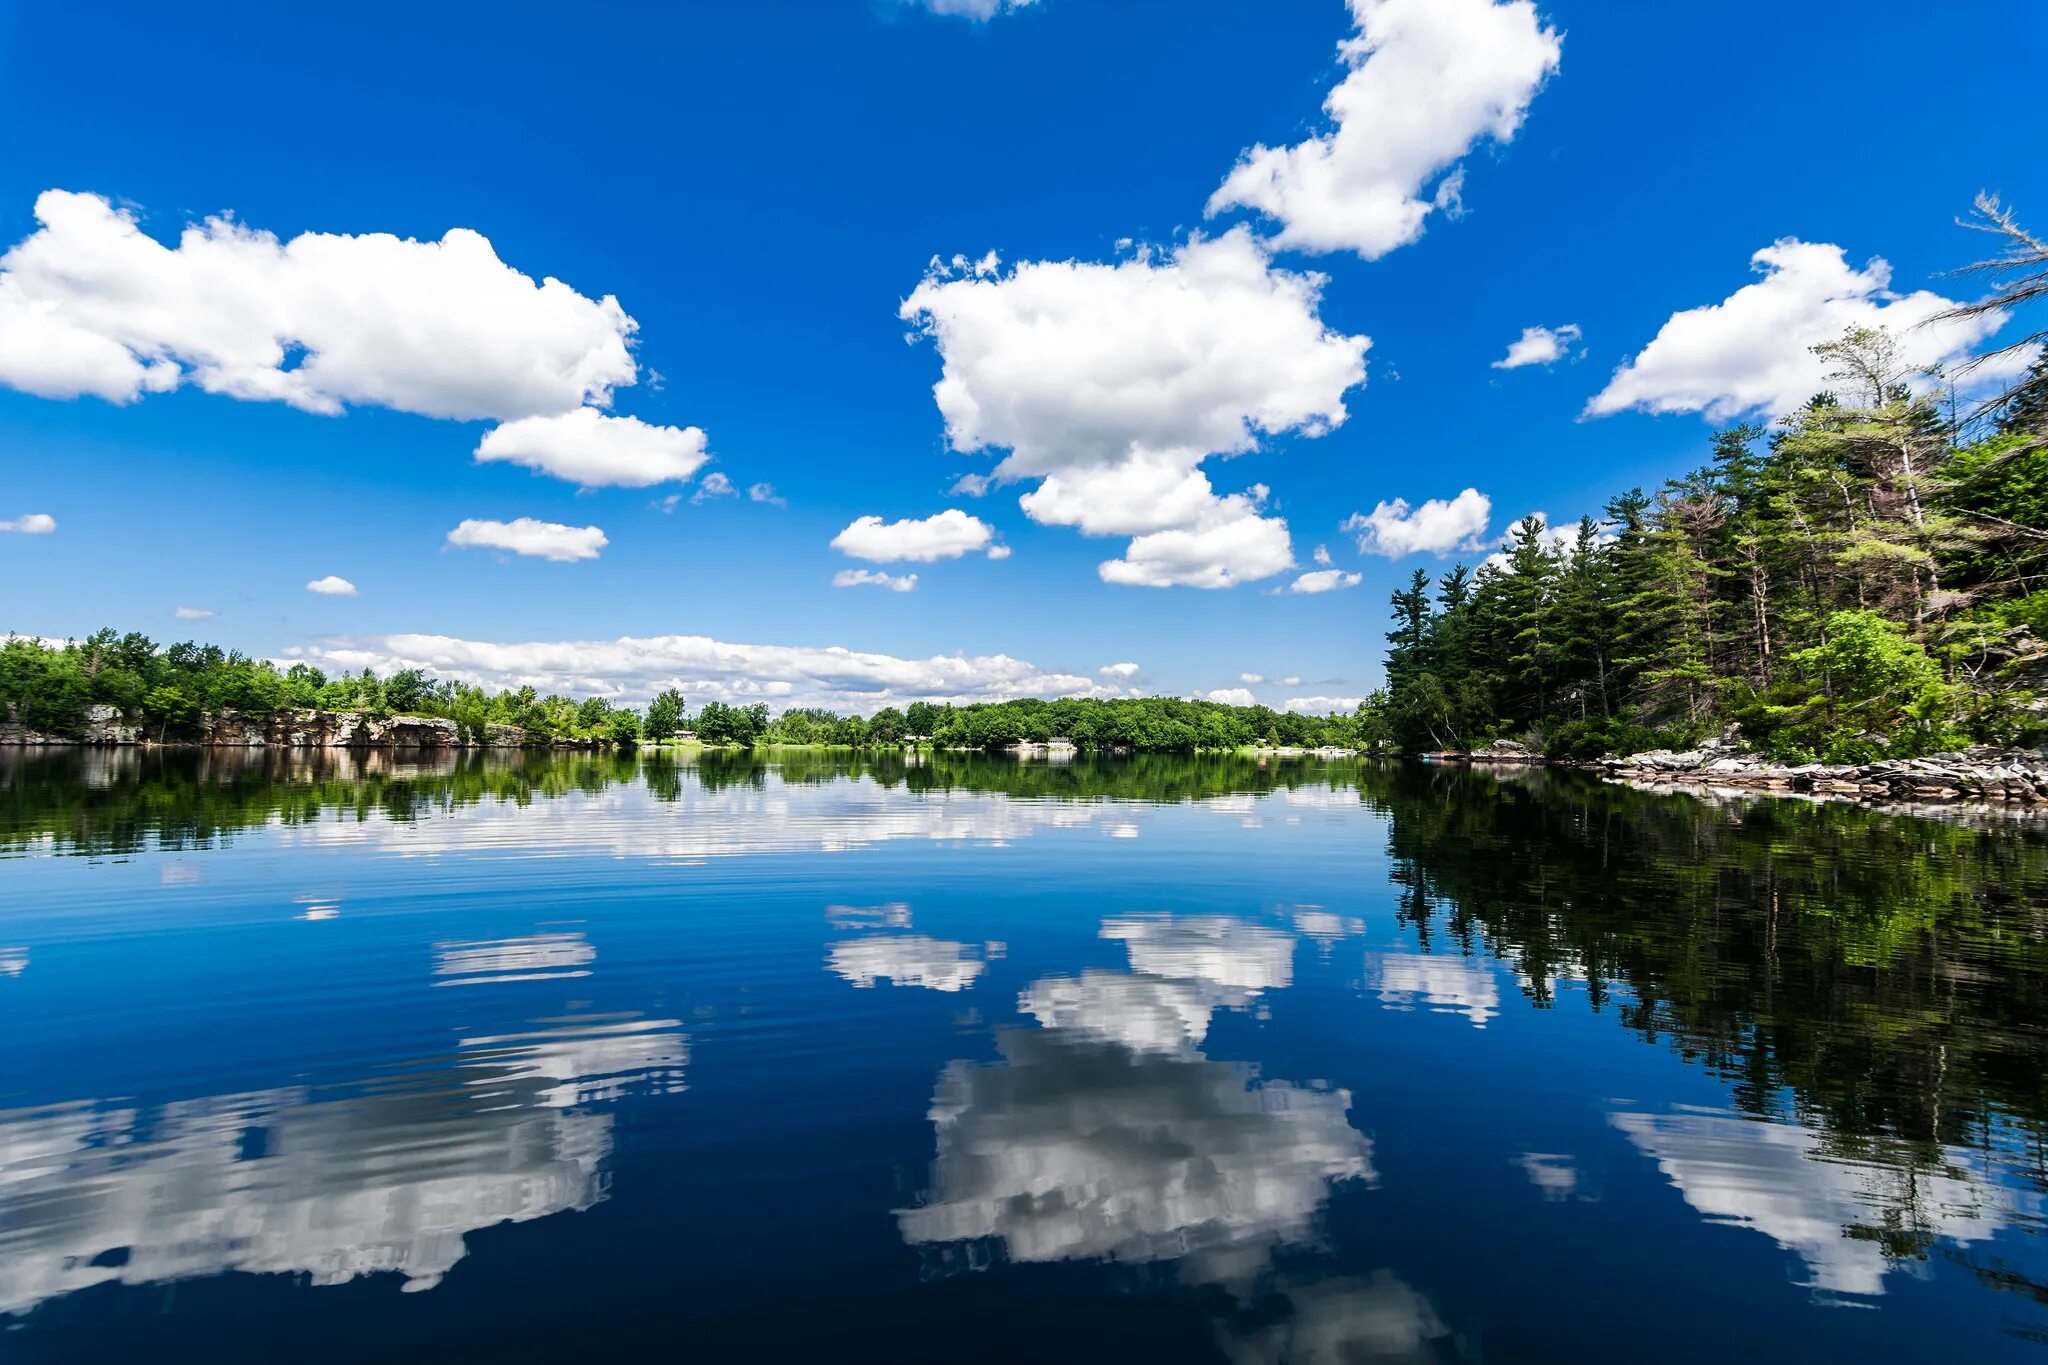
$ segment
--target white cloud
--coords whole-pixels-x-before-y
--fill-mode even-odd
[[[1200,694],[1201,699],[1234,706],[1249,707],[1256,704],[1256,698],[1251,691],[1243,687],[1210,690]]]
[[[904,3],[936,15],[967,18],[976,21],[987,21],[1001,14],[1014,12],[1034,5],[1038,0],[899,0]]]
[[[1263,244],[1242,227],[1162,253],[1142,249],[1121,263],[1025,262],[1007,272],[933,268],[900,311],[936,342],[945,368],[934,392],[954,450],[1008,450],[991,477],[998,481],[1040,480],[1019,502],[1040,523],[1074,526],[1086,535],[1137,537],[1124,557],[1101,566],[1104,580],[1131,585],[1221,587],[1282,572],[1292,565],[1285,520],[1262,515],[1263,488],[1219,496],[1201,467],[1208,457],[1254,451],[1262,437],[1292,431],[1319,436],[1345,421],[1344,393],[1364,381],[1368,338],[1334,333],[1317,316],[1323,277],[1275,269]]]
[[[1002,655],[942,655],[918,660],[848,649],[732,643],[700,636],[622,637],[614,640],[501,643],[422,634],[401,634],[332,641],[284,650],[285,655],[332,671],[370,668],[382,677],[411,666],[460,682],[641,701],[674,686],[693,702],[770,700],[778,706],[812,705],[866,711],[919,699],[962,702],[1027,697],[1101,697],[1129,695],[1120,685]]]
[[[877,515],[859,517],[832,539],[831,546],[850,557],[881,563],[908,561],[928,563],[959,558],[968,553],[990,548],[994,533],[992,527],[973,516],[954,508],[920,520],[906,519],[886,523]]]
[[[700,504],[710,499],[728,496],[737,496],[738,490],[727,475],[719,471],[713,471],[705,476],[700,482],[698,490],[689,500],[694,504]]]
[[[1125,661],[1104,666],[1098,670],[1101,675],[1127,681],[1135,677],[1141,670],[1140,665],[1135,662]]]
[[[1214,521],[1197,529],[1155,531],[1131,540],[1123,558],[1102,563],[1098,571],[1105,582],[1147,587],[1185,586],[1208,589],[1226,588],[1268,577],[1294,566],[1285,520],[1256,516],[1251,500],[1234,495],[1216,501]]]
[[[1256,673],[1247,672],[1240,675],[1239,682],[1249,685],[1257,685],[1265,682],[1264,676]]]
[[[1208,202],[1208,214],[1246,207],[1280,221],[1278,245],[1316,251],[1348,250],[1372,260],[1419,237],[1432,210],[1456,212],[1463,179],[1457,163],[1482,137],[1505,143],[1515,136],[1536,93],[1560,62],[1561,36],[1544,25],[1530,0],[1349,0],[1358,33],[1338,46],[1349,71],[1325,101],[1329,130],[1291,147],[1249,149]]]
[[[186,383],[239,399],[284,402],[307,411],[333,415],[349,405],[380,406],[444,419],[517,418],[609,402],[613,389],[636,381],[631,342],[636,325],[614,298],[589,299],[552,277],[539,283],[499,260],[486,237],[459,227],[429,243],[382,234],[305,233],[287,242],[221,215],[185,227],[175,248],[143,234],[134,215],[95,195],[49,190],[34,205],[39,228],[0,258],[0,382],[48,398],[98,397],[121,404]]]
[[[747,490],[747,496],[751,501],[779,507],[787,506],[786,499],[777,494],[772,484],[765,482],[757,482],[750,485]]]
[[[833,579],[833,587],[844,588],[863,586],[879,586],[894,592],[905,593],[913,591],[918,581],[918,574],[892,575],[882,571],[862,569],[848,569],[837,572]]]
[[[1539,510],[1530,513],[1542,526],[1540,540],[1550,551],[1567,559],[1572,556],[1578,540],[1578,523],[1574,521],[1558,526],[1550,523],[1547,513]],[[1512,561],[1507,549],[1500,549],[1488,555],[1482,562],[1481,568],[1505,572]],[[1603,544],[1613,541],[1615,537],[1611,530],[1596,530],[1596,542]],[[1504,538],[1503,543],[1512,543]]]
[[[1318,544],[1313,552],[1312,557],[1314,563],[1321,567],[1330,567],[1335,563],[1326,546]]]
[[[949,489],[949,493],[976,498],[984,496],[993,484],[993,480],[987,476],[969,473],[961,475]]]
[[[1298,676],[1288,676],[1278,680],[1281,685],[1289,687],[1299,686],[1302,682],[1302,678]]]
[[[1358,586],[1362,579],[1362,574],[1330,568],[1307,572],[1298,576],[1286,591],[1293,594],[1316,594]]]
[[[1492,369],[1512,369],[1532,365],[1550,365],[1580,350],[1581,328],[1576,324],[1565,324],[1554,329],[1541,326],[1531,326],[1524,329],[1518,339],[1511,343],[1503,359],[1493,362]]]
[[[520,555],[564,562],[596,559],[608,542],[606,534],[596,526],[577,527],[522,516],[510,522],[467,518],[447,534],[447,544],[454,547],[499,549]]]
[[[1441,556],[1452,551],[1482,548],[1491,510],[1490,498],[1473,488],[1466,488],[1451,500],[1431,499],[1415,509],[1402,498],[1378,503],[1370,514],[1353,514],[1340,528],[1357,534],[1359,551],[1394,558],[1425,552]]]
[[[0,520],[0,533],[15,533],[27,535],[39,535],[52,533],[58,528],[55,518],[45,513],[30,513],[14,519]]]
[[[180,620],[200,620],[213,619],[217,614],[216,610],[185,606],[175,608],[174,616]]]
[[[1365,700],[1359,697],[1307,696],[1290,698],[1283,703],[1282,709],[1290,712],[1324,715],[1353,713]],[[1300,679],[1290,679],[1289,683],[1298,684]]]
[[[1604,416],[1632,408],[1653,413],[1700,412],[1716,423],[1754,412],[1770,416],[1788,414],[1828,386],[1829,363],[1811,353],[1812,346],[1840,338],[1850,327],[1885,328],[1895,337],[1901,360],[1911,368],[1956,364],[2003,323],[1999,315],[1943,322],[1927,321],[1953,302],[1926,289],[1901,296],[1890,290],[1891,266],[1878,257],[1859,270],[1850,266],[1841,246],[1784,238],[1754,254],[1751,265],[1762,276],[1720,302],[1674,313],[1640,353],[1617,369],[1607,386],[1586,404],[1586,416]]]
[[[337,575],[329,575],[307,582],[305,590],[319,595],[357,596],[357,589],[353,583]]]
[[[509,462],[589,487],[615,486],[635,488],[690,478],[709,458],[703,430],[647,424],[634,417],[612,417],[586,407],[560,414],[530,417],[506,423],[485,434],[474,453],[478,462]]]

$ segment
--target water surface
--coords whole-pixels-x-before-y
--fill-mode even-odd
[[[2048,836],[2026,819],[1927,820],[1782,799],[1715,805],[1562,779],[1344,762],[1154,759],[1056,765],[953,757],[856,765],[827,758],[373,758],[0,752],[0,1357],[20,1361],[477,1359],[1428,1361],[2047,1359]]]

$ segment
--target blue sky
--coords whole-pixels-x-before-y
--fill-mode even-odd
[[[1987,245],[1954,224],[1980,189],[2048,222],[2048,190],[2031,91],[1981,73],[1987,49],[2042,51],[2048,11],[2022,0],[1983,0],[1929,16],[1905,5],[1686,6],[1480,0],[1042,0],[974,18],[889,0],[702,4],[212,8],[203,23],[160,7],[9,6],[0,16],[0,248],[22,245],[0,268],[0,526],[1,629],[60,637],[108,624],[281,655],[644,695],[653,685],[871,709],[886,696],[1245,689],[1262,701],[1360,696],[1377,683],[1388,592],[1413,569],[1472,560],[1526,511],[1565,521],[1701,461],[1712,425],[1798,389],[1805,346],[1849,319],[1891,322],[1931,359],[1955,359],[1986,338],[1906,325],[1971,284],[1938,277]],[[287,244],[305,233],[434,241],[468,228],[529,282],[473,300],[440,251],[392,255],[343,240],[331,262],[272,273],[261,244],[189,272],[108,245],[125,221],[160,244],[216,214]],[[578,409],[674,431],[589,452],[556,425],[495,462],[474,455],[492,429]],[[525,519],[574,532],[464,532],[580,560],[449,543],[459,524]],[[1496,368],[1526,328],[1571,325],[1556,361]],[[105,200],[66,199],[69,226],[37,222],[38,197],[53,189]],[[238,366],[250,337],[285,344],[283,363]],[[1255,145],[1289,156],[1219,186]],[[575,293],[557,310],[525,298],[547,276]],[[1323,101],[1344,81],[1360,96],[1348,113]],[[974,498],[958,478],[1014,473]],[[961,380],[950,405],[933,397],[943,368]],[[916,584],[833,586],[846,572]],[[306,591],[333,574],[354,596]]]

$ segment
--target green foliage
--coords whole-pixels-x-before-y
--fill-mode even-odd
[[[1837,385],[1772,430],[1740,424],[1715,435],[1708,464],[1652,493],[1629,491],[1567,538],[1525,518],[1476,576],[1446,575],[1433,601],[1423,572],[1393,596],[1385,697],[1375,704],[1375,724],[1402,750],[1467,749],[1501,736],[1531,739],[1557,758],[1583,758],[1655,747],[1688,747],[1736,722],[1750,740],[1777,757],[1845,761],[1936,752],[1978,741],[2017,742],[2048,739],[2048,716],[2033,703],[2048,678],[2048,444],[2037,431],[2040,396],[2008,410],[1997,429],[1965,434],[1913,391],[1890,337],[1862,328],[1817,349]]]
[[[648,708],[643,728],[646,739],[659,742],[672,738],[682,731],[685,706],[683,696],[674,689],[666,689],[655,696]]]

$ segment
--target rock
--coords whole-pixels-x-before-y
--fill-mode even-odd
[[[1484,747],[1470,752],[1469,759],[1474,762],[1514,763],[1541,762],[1541,756],[1526,745],[1514,740],[1499,739]]]

